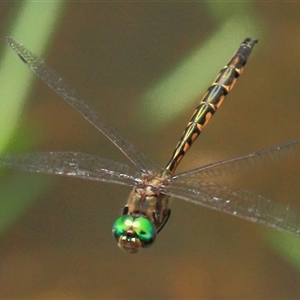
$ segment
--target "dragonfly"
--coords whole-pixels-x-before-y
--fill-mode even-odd
[[[201,166],[175,175],[175,170],[185,155],[219,107],[240,76],[257,40],[249,38],[244,39],[226,66],[222,69],[197,106],[177,144],[173,153],[165,168],[163,168],[137,149],[133,144],[123,137],[72,88],[67,85],[57,73],[50,68],[43,60],[22,45],[8,36],[7,41],[9,45],[29,68],[35,74],[113,143],[131,162],[134,167],[94,155],[75,152],[49,152],[14,154],[8,154],[0,157],[0,166],[6,168],[60,175],[130,186],[132,189],[122,212],[113,225],[112,233],[119,247],[130,253],[135,253],[152,245],[170,217],[169,199],[172,197],[219,211],[254,222],[300,237],[300,213],[294,210],[288,205],[282,205],[274,202],[270,199],[247,190],[233,188],[219,183],[210,179],[232,172],[236,175],[243,168],[255,168],[266,161],[274,162],[294,151],[300,146],[300,139],[289,142],[255,152]]]

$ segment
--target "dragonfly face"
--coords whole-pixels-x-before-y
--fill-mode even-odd
[[[113,226],[113,235],[117,242],[119,247],[130,253],[134,253],[138,252],[141,248],[145,248],[151,245],[155,241],[156,235],[156,231],[154,226],[152,222],[148,218],[143,216],[139,216],[135,217],[130,215],[123,215],[117,219]]]

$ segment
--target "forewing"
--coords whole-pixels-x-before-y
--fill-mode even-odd
[[[6,168],[15,169],[32,172],[38,172],[48,174],[54,174],[99,181],[108,182],[132,186],[136,183],[136,174],[129,166],[112,161],[108,159],[99,157],[94,155],[74,152],[49,152],[45,153],[30,153],[0,156],[0,166]]]
[[[214,182],[199,182],[191,179],[187,180],[181,179],[183,180],[175,180],[161,190],[164,194],[186,201],[233,215],[253,222],[262,224],[300,237],[300,212],[295,211],[288,205],[283,205],[275,203],[271,200],[260,195],[244,190],[234,190],[229,187],[218,184]]]

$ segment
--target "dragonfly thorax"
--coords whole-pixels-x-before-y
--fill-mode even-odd
[[[123,210],[123,215],[116,220],[113,227],[113,235],[120,247],[130,253],[136,253],[142,248],[148,247],[154,242],[156,235],[162,228],[168,220],[170,213],[170,209],[168,209],[168,196],[160,193],[160,187],[166,183],[166,178],[150,175],[145,175],[141,181],[131,192],[128,198],[127,203]]]

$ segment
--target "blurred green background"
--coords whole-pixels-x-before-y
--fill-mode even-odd
[[[77,151],[90,153],[127,163],[126,158],[44,84],[32,76],[6,44],[5,36],[10,35],[41,56],[74,87],[123,134],[163,166],[167,161],[198,100],[237,48],[241,41],[248,36],[259,39],[243,75],[232,92],[180,166],[179,171],[187,170],[207,163],[261,149],[299,137],[300,128],[299,117],[300,108],[298,75],[300,68],[299,3],[128,3],[68,3],[64,5],[47,2],[0,3],[0,36],[2,61],[0,65],[0,84],[4,86],[0,99],[0,147],[3,152],[47,151]],[[111,235],[111,226],[125,202],[130,188],[74,179],[2,170],[0,180],[0,299],[268,299],[295,299],[300,297],[299,282],[299,241],[255,224],[176,200],[171,201],[172,216],[164,230],[160,233],[154,246],[136,255],[129,255],[119,250]],[[264,182],[257,181],[262,192],[276,195],[297,206],[297,195],[290,187],[297,188],[299,175],[290,165],[276,176],[269,169],[263,173]]]

